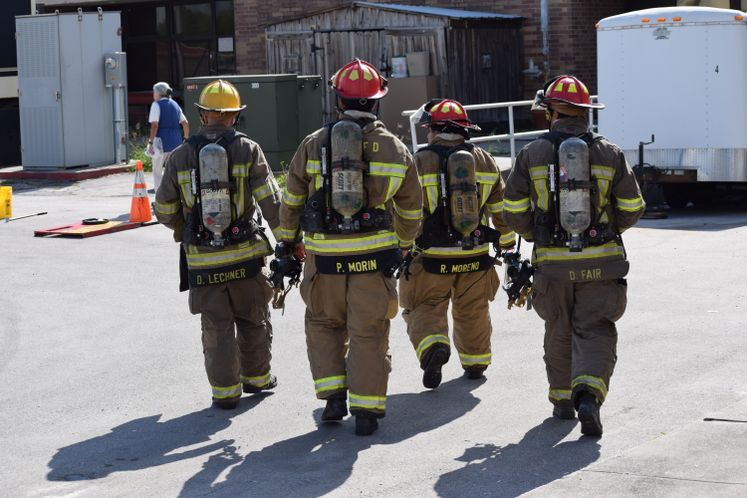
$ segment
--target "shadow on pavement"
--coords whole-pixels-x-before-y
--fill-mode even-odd
[[[444,474],[439,479],[434,488],[437,494],[442,497],[462,497],[466,494],[474,496],[516,497],[586,467],[599,458],[600,447],[596,438],[582,437],[578,440],[558,443],[570,433],[576,425],[576,421],[562,421],[550,417],[526,433],[520,442],[502,447],[490,444],[478,445],[468,448],[458,460],[467,463],[463,468]]]
[[[242,457],[236,453],[236,448],[228,446],[221,453],[210,457],[201,471],[186,482],[179,496],[185,497],[202,496],[215,493],[216,496],[275,496],[318,497],[335,490],[348,479],[360,452],[374,445],[396,444],[421,433],[430,431],[447,424],[471,411],[481,401],[470,392],[485,381],[471,381],[461,378],[444,383],[435,391],[390,395],[387,400],[387,417],[381,422],[379,431],[369,437],[358,437],[353,434],[353,417],[348,417],[342,424],[320,424],[317,430],[276,443]],[[233,464],[224,481],[216,483],[217,478]],[[322,409],[317,409],[314,416],[318,421]],[[379,489],[372,489],[370,494],[375,494]],[[258,428],[258,430],[271,430],[271,428]]]
[[[110,433],[59,449],[48,464],[50,470],[46,478],[51,481],[73,481],[103,478],[114,472],[133,471],[162,465],[211,453],[231,445],[234,440],[222,440],[177,453],[171,453],[181,448],[208,442],[212,435],[231,426],[231,419],[251,409],[261,402],[268,395],[262,394],[245,398],[236,410],[225,411],[213,408],[208,408],[160,423],[161,415],[155,415],[134,420],[113,428]]]

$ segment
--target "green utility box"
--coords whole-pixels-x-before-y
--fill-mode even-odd
[[[236,128],[245,133],[253,140],[259,143],[273,170],[278,171],[289,163],[298,145],[306,135],[322,126],[321,76],[299,76],[291,74],[278,74],[276,75],[243,75],[184,78],[184,92],[185,114],[193,130],[197,130],[200,122],[198,110],[195,105],[203,88],[210,82],[220,78],[231,82],[239,91],[242,103],[247,106],[240,116]]]

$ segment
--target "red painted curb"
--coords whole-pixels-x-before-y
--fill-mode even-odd
[[[25,170],[14,168],[9,168],[13,171],[4,171],[0,170],[0,180],[44,180],[67,181],[77,181],[98,178],[105,176],[127,172],[131,171],[132,165],[117,165],[113,166],[90,168],[83,168],[75,170],[41,171]]]

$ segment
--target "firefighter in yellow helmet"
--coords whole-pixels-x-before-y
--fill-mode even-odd
[[[281,193],[263,153],[258,144],[233,128],[240,112],[245,108],[235,87],[227,81],[215,80],[204,88],[197,104],[203,125],[199,133],[173,151],[165,162],[163,180],[156,194],[155,212],[160,222],[174,231],[174,240],[181,244],[182,281],[179,290],[189,289],[189,308],[192,313],[201,315],[203,353],[214,406],[227,409],[236,408],[242,392],[255,393],[276,387],[276,379],[270,370],[272,330],[268,306],[273,292],[263,271],[264,257],[272,253],[271,245],[263,230],[258,208],[274,232],[278,228]]]
[[[426,104],[423,108],[421,122],[429,127],[428,144],[414,155],[423,190],[425,218],[420,235],[416,240],[416,247],[419,252],[400,281],[400,298],[409,336],[423,371],[423,386],[434,389],[441,383],[441,369],[451,356],[447,312],[451,300],[454,331],[454,341],[459,360],[468,378],[479,379],[491,361],[490,341],[492,329],[489,306],[499,287],[499,281],[494,265],[496,259],[489,254],[489,247],[492,243],[497,252],[514,247],[516,235],[502,220],[502,203],[504,184],[496,164],[490,154],[468,142],[470,130],[480,130],[471,123],[463,106],[455,100],[437,99]],[[490,218],[494,228],[488,225]]]
[[[602,436],[602,426],[599,409],[606,396],[616,360],[617,333],[615,323],[625,311],[627,285],[625,278],[629,268],[621,236],[622,232],[634,225],[644,212],[645,206],[638,184],[621,150],[605,138],[587,131],[589,109],[605,107],[592,102],[586,86],[574,76],[560,76],[549,82],[540,96],[540,103],[547,111],[550,131],[529,144],[520,152],[507,182],[504,200],[504,219],[523,237],[534,242],[532,263],[535,269],[533,288],[533,303],[538,314],[545,322],[544,356],[549,384],[549,398],[554,406],[553,416],[563,419],[574,419],[577,411],[583,435]]]
[[[421,217],[422,200],[418,177],[408,150],[377,118],[378,100],[387,93],[386,81],[370,63],[355,59],[337,71],[330,81],[337,95],[339,120],[312,133],[303,140],[291,162],[280,212],[280,243],[276,249],[276,257],[286,257],[295,249],[296,253],[306,252],[301,294],[307,307],[305,325],[309,359],[317,397],[327,401],[321,420],[328,422],[341,420],[347,413],[346,397],[356,420],[356,435],[369,435],[378,428],[378,419],[385,416],[388,377],[391,367],[388,340],[390,321],[399,309],[393,270],[412,246]]]

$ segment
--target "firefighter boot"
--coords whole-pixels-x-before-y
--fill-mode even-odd
[[[373,434],[378,428],[378,422],[376,417],[369,415],[356,415],[355,434],[359,436],[367,436]]]
[[[421,362],[421,367],[424,371],[423,378],[423,386],[430,389],[435,389],[440,385],[442,378],[441,368],[448,361],[450,354],[449,347],[443,344],[437,343],[429,348],[426,352]]]
[[[468,379],[474,379],[472,380],[480,379],[484,377],[484,373],[487,367],[485,366],[467,366],[469,367],[464,367],[465,375]]]
[[[243,392],[252,394],[274,389],[277,385],[277,379],[275,375],[270,375],[268,381],[265,385],[260,387],[247,383],[243,383]]]
[[[346,395],[345,391],[340,393],[336,393],[330,396],[326,400],[326,406],[321,417],[322,422],[328,422],[339,421],[348,414],[346,399]]]
[[[576,415],[573,405],[569,401],[564,403],[560,403],[555,405],[552,413],[553,417],[564,420],[570,420],[575,419]]]
[[[578,394],[577,403],[578,418],[581,423],[581,431],[583,435],[601,437],[603,430],[599,410],[599,405],[595,396],[591,393],[587,391],[583,391]]]

